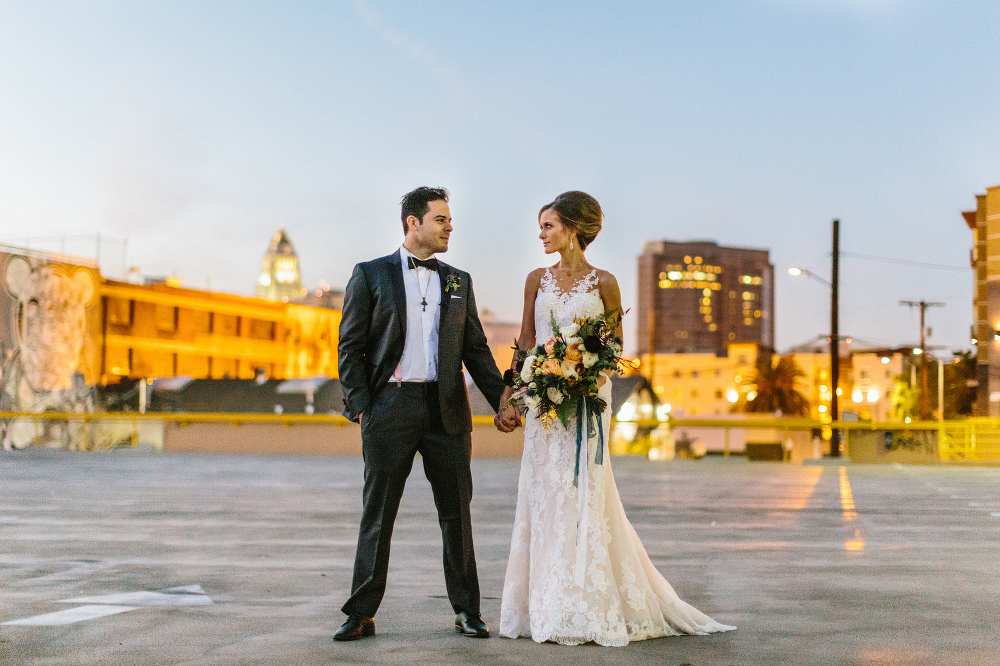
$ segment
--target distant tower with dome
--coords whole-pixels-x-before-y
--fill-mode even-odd
[[[298,256],[284,228],[280,227],[273,236],[263,260],[254,295],[267,300],[284,302],[297,301],[307,293],[301,278]]]

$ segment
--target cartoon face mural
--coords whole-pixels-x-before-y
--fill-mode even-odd
[[[87,329],[89,307],[95,299],[96,272],[81,266],[0,252],[0,347],[2,354],[0,373],[0,410],[31,412],[94,412],[94,391],[87,383],[86,376],[93,363],[88,357],[93,355],[95,347]],[[42,421],[37,424],[32,419],[16,418],[0,422],[0,440],[4,449],[22,448],[31,444],[72,448],[88,448],[78,423]]]
[[[86,310],[94,295],[95,288],[93,276],[87,270],[67,265],[45,262],[33,267],[27,258],[14,256],[8,260],[4,277],[7,290],[17,299],[13,314],[15,318],[12,328],[16,331],[21,370],[25,381],[34,391],[53,391],[73,388],[73,376],[79,367],[86,329]]]

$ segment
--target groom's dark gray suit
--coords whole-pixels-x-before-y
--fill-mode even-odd
[[[472,490],[470,466],[472,419],[462,368],[463,364],[493,408],[498,409],[504,386],[479,319],[469,274],[439,262],[441,294],[437,357],[437,383],[399,383],[391,379],[403,355],[407,322],[406,294],[399,251],[356,266],[346,289],[338,350],[340,376],[349,418],[361,421],[365,471],[364,500],[351,595],[342,610],[349,615],[373,617],[384,595],[392,530],[402,492],[416,452],[420,452],[433,491],[444,543],[444,567],[448,595],[455,612],[479,613],[480,595],[472,538],[470,509]]]

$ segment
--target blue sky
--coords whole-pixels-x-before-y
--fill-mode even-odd
[[[777,271],[777,345],[787,348],[828,329],[828,293],[823,285],[785,272],[794,264],[828,275],[831,218],[841,218],[843,251],[957,267],[967,266],[971,235],[959,215],[985,187],[1000,184],[1000,38],[1000,5],[904,0],[750,0],[687,2],[224,2],[61,2],[0,2],[0,237],[97,233],[128,238],[128,262],[151,274],[178,273],[189,285],[250,294],[268,239],[283,224],[298,248],[307,282],[344,286],[354,263],[393,251],[401,241],[398,196],[420,183],[449,187],[456,227],[446,260],[473,273],[479,304],[513,320],[520,316],[523,275],[547,261],[536,239],[536,210],[563,190],[582,189],[596,196],[606,211],[605,229],[587,256],[619,277],[626,306],[635,304],[635,260],[644,239],[712,239],[722,244],[768,248]],[[934,344],[967,349],[971,316],[971,271],[845,257],[842,261],[842,332],[877,344],[902,345],[918,338],[917,315],[897,303],[900,299],[946,302],[928,313]]]

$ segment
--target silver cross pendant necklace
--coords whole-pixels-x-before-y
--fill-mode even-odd
[[[420,291],[422,298],[421,304],[422,306],[422,310],[425,311],[428,304],[426,297],[427,293],[429,289],[430,278],[429,276],[426,286]],[[418,289],[420,284],[420,274],[418,269],[417,279],[418,277]],[[424,270],[428,273],[432,272],[425,268]]]

